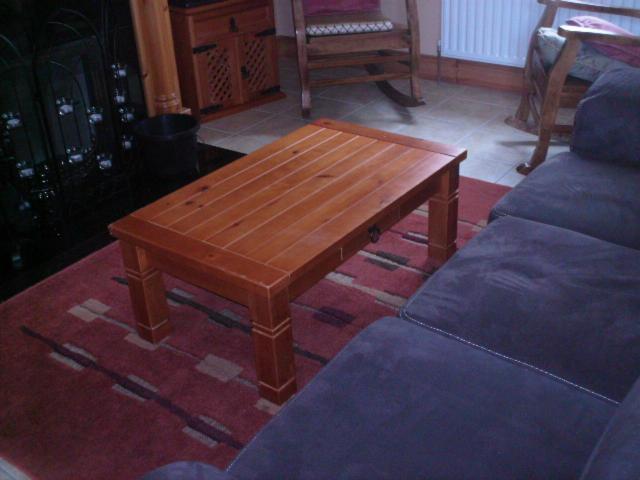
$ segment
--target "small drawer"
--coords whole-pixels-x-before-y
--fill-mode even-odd
[[[268,30],[274,26],[271,9],[268,7],[261,7],[222,16],[216,16],[202,15],[194,17],[193,22],[195,46],[205,45],[223,36],[227,36],[233,34],[237,34],[257,32]]]

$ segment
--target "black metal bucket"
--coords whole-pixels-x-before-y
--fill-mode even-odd
[[[192,174],[196,172],[198,159],[197,152],[197,133],[200,127],[198,120],[192,116],[183,114],[165,114],[143,120],[136,125],[135,130],[138,139],[143,160],[148,173],[159,178],[170,178]]]

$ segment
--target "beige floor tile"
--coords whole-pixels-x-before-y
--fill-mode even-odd
[[[384,96],[376,86],[371,84],[353,84],[351,85],[341,85],[328,87],[318,95],[322,96],[322,97],[354,103],[365,104],[384,98]]]
[[[498,162],[486,159],[476,159],[471,156],[461,163],[460,168],[460,175],[494,183],[503,178],[513,169],[513,167],[500,162]]]
[[[279,66],[279,70],[281,77],[284,76],[289,76],[293,77],[298,78],[298,72],[297,63],[295,62],[293,63],[284,63],[286,64],[280,63]]]
[[[253,126],[269,118],[273,114],[256,109],[252,109],[217,119],[207,123],[206,126],[214,129],[232,134],[236,134]]]
[[[293,56],[280,56],[279,59],[279,66],[283,68],[290,68],[295,70],[297,67],[297,59]]]
[[[507,108],[503,108],[502,112],[497,114],[492,120],[482,126],[481,128],[489,133],[494,134],[521,136],[523,138],[535,138],[535,135],[515,128],[505,122],[505,120],[515,114],[515,110]]]
[[[503,113],[502,107],[495,106],[488,104],[454,96],[446,99],[435,107],[422,112],[417,112],[418,115],[423,115],[426,117],[435,118],[453,123],[459,128],[480,127]]]
[[[417,107],[412,107],[409,111],[424,111],[428,109],[431,109],[439,104],[446,99],[454,95],[456,88],[451,88],[450,84],[446,84],[438,85],[437,83],[426,80],[421,80],[421,91],[425,106]],[[399,91],[407,95],[411,94],[410,82],[407,80],[394,80],[389,83]]]
[[[400,106],[386,99],[382,99],[365,106],[348,115],[344,116],[342,120],[390,132],[395,132],[408,126],[414,125],[414,121],[406,108]]]
[[[514,167],[514,169],[510,170],[506,175],[499,179],[498,179],[496,183],[507,186],[512,187],[516,186],[526,177],[517,172]]]
[[[244,131],[239,135],[221,140],[221,141],[215,145],[244,153],[249,153],[288,134],[289,133],[308,124],[309,123],[301,118],[283,115],[275,115],[268,120]]]
[[[517,93],[473,86],[465,86],[455,95],[460,98],[465,98],[485,103],[512,108],[515,114],[515,111],[520,102],[521,95]]]
[[[454,144],[470,132],[470,128],[458,125],[432,118],[413,117],[411,124],[400,129],[398,133],[426,140],[443,143]]]
[[[258,138],[250,137],[243,134],[236,136],[230,136],[215,142],[215,146],[226,149],[246,154],[248,154],[269,143],[271,140],[264,138]]]
[[[530,157],[536,144],[536,137],[531,135],[526,134],[513,129],[513,132],[499,132],[487,130],[481,128],[473,131],[472,133],[458,140],[456,144],[468,150],[470,157],[479,160],[487,160],[501,163],[508,166],[514,166],[520,163],[527,161]]]
[[[317,96],[313,96],[311,103],[311,119],[324,118],[339,119],[357,111],[364,106],[354,103],[350,103]],[[285,112],[287,115],[296,116],[301,116],[301,107],[299,103],[296,103],[296,105]]]
[[[282,70],[279,78],[281,88],[285,90],[298,91],[300,90],[300,84],[298,74],[296,70]]]
[[[426,104],[426,109],[430,109],[441,104],[445,100],[456,96],[462,89],[462,87],[458,85],[441,82],[440,83],[428,80],[421,80],[421,87],[423,97]],[[424,109],[424,107],[419,107],[420,109]]]
[[[230,136],[230,134],[226,132],[221,131],[210,128],[203,124],[198,132],[197,136],[199,141],[207,144],[214,145],[221,140]]]
[[[280,113],[288,111],[295,107],[300,106],[300,94],[296,91],[282,91],[287,97],[272,102],[266,103],[254,108],[257,110],[270,113]]]

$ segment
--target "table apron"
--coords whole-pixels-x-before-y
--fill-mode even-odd
[[[414,194],[407,199],[390,205],[370,220],[365,226],[355,230],[337,246],[328,250],[293,275],[291,284],[289,288],[290,298],[294,299],[312,287],[319,281],[371,242],[370,235],[368,229],[375,225],[383,233],[404,218],[438,192],[440,175],[435,175]]]
[[[206,269],[194,267],[181,263],[180,259],[173,257],[166,252],[156,253],[148,250],[147,254],[150,261],[154,268],[186,282],[197,286],[226,298],[232,301],[248,307],[250,292],[222,279],[216,277],[212,274],[210,269]]]

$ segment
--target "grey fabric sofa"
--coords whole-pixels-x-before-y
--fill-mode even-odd
[[[640,477],[640,206],[640,70],[622,69],[609,72],[596,82],[578,111],[572,152],[547,161],[502,200],[492,212],[492,222],[425,283],[401,310],[401,318],[383,318],[361,333],[257,435],[225,472],[203,464],[186,462],[168,465],[145,476],[146,480],[187,479],[370,479],[375,478],[632,480]],[[617,128],[604,128],[614,116]],[[601,147],[611,141],[613,148]]]

